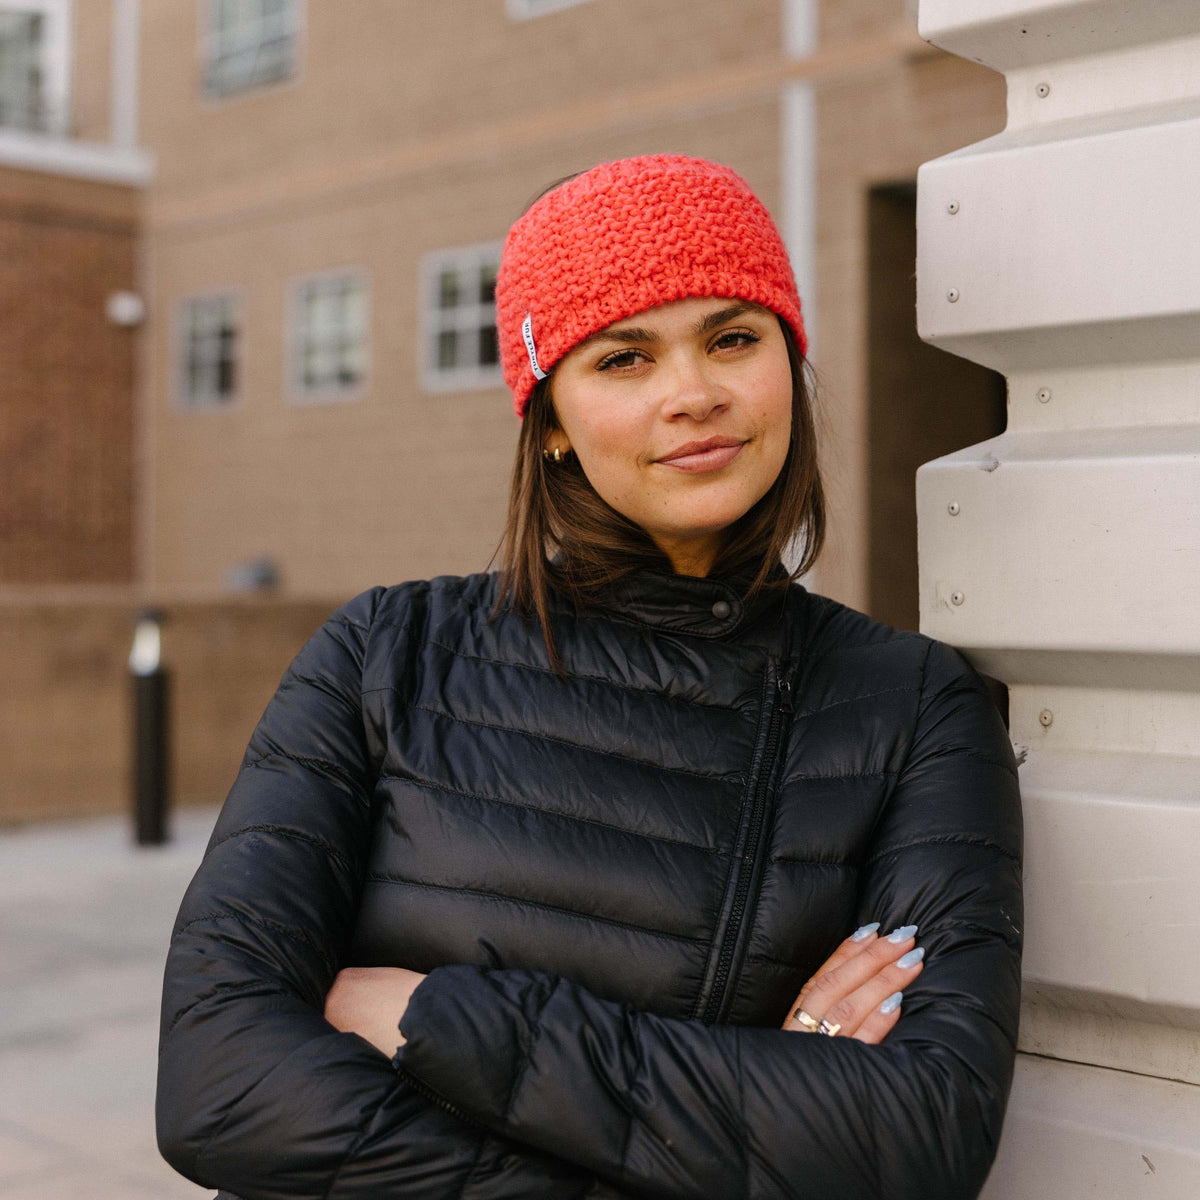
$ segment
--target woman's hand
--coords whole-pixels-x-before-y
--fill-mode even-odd
[[[916,926],[900,927],[885,938],[878,937],[878,923],[863,927],[847,938],[804,986],[791,1006],[782,1027],[786,1031],[805,1032],[805,1025],[795,1018],[800,1009],[815,1021],[840,1026],[837,1036],[848,1036],[869,1044],[877,1044],[883,1040],[899,1020],[902,989],[910,984],[922,970],[923,950],[913,950]]]
[[[378,967],[351,967],[339,971],[326,998],[324,1010],[325,1019],[342,1032],[354,1032],[372,1044],[390,1059],[405,1040],[397,1028],[413,993],[426,976],[406,969]]]

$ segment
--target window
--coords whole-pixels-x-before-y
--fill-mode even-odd
[[[67,130],[68,104],[70,11],[68,0],[26,0],[22,2],[5,2],[0,10],[0,126],[40,133],[64,134]]]
[[[585,0],[507,0],[507,13],[510,18],[515,20],[528,19],[567,8],[587,1]]]
[[[437,252],[426,257],[423,264],[424,384],[426,391],[448,391],[501,386],[494,292],[502,242],[490,242],[479,245]]]
[[[367,369],[368,297],[365,276],[361,272],[341,270],[307,277],[298,281],[293,288],[291,323],[292,335],[290,348],[292,393],[298,399],[312,401],[356,398],[361,393]]]
[[[248,89],[285,80],[293,75],[297,67],[300,20],[300,0],[208,0],[204,63],[204,90],[209,97],[222,97]]]
[[[238,377],[239,304],[235,295],[227,293],[189,298],[183,302],[180,319],[180,403],[187,408],[227,407],[236,401]]]

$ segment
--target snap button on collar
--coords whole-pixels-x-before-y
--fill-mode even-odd
[[[713,616],[720,620],[726,619],[732,613],[732,608],[729,602],[725,600],[718,600],[712,606],[711,611]]]

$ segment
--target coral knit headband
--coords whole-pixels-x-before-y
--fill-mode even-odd
[[[533,386],[573,347],[604,327],[652,307],[687,297],[729,297],[758,303],[788,321],[803,355],[808,350],[796,285],[783,242],[766,208],[732,169],[701,159],[661,155],[632,158],[597,166],[544,194],[513,226],[504,245],[496,292],[498,335],[504,377],[513,394],[516,413],[522,417]]]

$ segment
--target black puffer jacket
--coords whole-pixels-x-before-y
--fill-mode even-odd
[[[1020,816],[1016,773],[1002,723],[974,673],[952,649],[895,631],[795,586],[750,609],[720,581],[640,575],[607,610],[555,618],[569,679],[553,673],[538,629],[510,616],[489,623],[495,579],[484,574],[370,591],[341,608],[298,655],[261,721],[175,927],[164,992],[158,1111],[162,1153],[186,1176],[247,1198],[490,1200],[628,1195],[726,1200],[962,1200],[978,1192],[996,1148],[1016,1049],[1021,935]],[[797,989],[854,927],[916,923],[927,966],[905,997],[902,1020],[881,1046],[778,1030]],[[400,965],[428,973],[402,1023],[408,1043],[394,1062],[322,1020],[323,996],[343,965]]]

